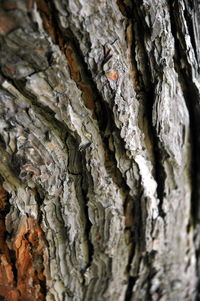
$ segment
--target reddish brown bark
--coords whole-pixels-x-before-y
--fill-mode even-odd
[[[45,279],[43,271],[43,255],[45,244],[41,228],[33,217],[23,217],[19,224],[17,232],[11,242],[11,246],[8,247],[6,240],[7,233],[6,231],[4,213],[8,205],[8,195],[1,185],[0,188],[0,214],[1,212],[0,221],[0,274],[0,296],[4,297],[7,301],[20,301],[28,300],[26,301],[36,300],[40,301],[44,300],[44,290],[43,283]],[[15,259],[15,264],[13,264],[13,256]]]

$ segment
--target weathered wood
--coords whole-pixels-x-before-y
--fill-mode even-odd
[[[0,196],[0,230],[2,234],[0,241],[0,295],[7,300],[137,300],[198,300],[199,254],[200,163],[199,156],[200,145],[199,132],[200,125],[199,80],[199,35],[198,18],[200,14],[199,3],[186,0],[175,1],[159,0],[131,1],[43,0],[0,1],[0,84],[0,173],[1,177]]]

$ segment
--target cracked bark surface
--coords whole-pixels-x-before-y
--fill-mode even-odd
[[[135,0],[98,0],[94,1],[82,0],[19,0],[0,0],[0,232],[0,295],[2,300],[57,300],[116,300],[121,301],[148,300],[199,300],[200,211],[200,149],[199,46],[200,34],[198,22],[200,14],[199,1]]]

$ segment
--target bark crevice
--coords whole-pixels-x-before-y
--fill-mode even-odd
[[[155,129],[153,125],[153,118],[152,116],[155,97],[155,83],[153,83],[152,76],[150,68],[150,64],[146,50],[144,45],[140,38],[142,32],[142,36],[144,36],[148,33],[146,30],[138,12],[138,7],[134,12],[133,22],[134,20],[134,31],[135,41],[133,41],[133,59],[135,62],[134,64],[137,71],[139,83],[139,93],[138,91],[139,100],[142,100],[144,104],[145,117],[147,121],[148,131],[146,134],[149,138],[151,145],[151,151],[149,151],[149,157],[151,160],[154,170],[154,177],[157,183],[157,195],[160,201],[159,204],[159,215],[164,219],[165,214],[162,208],[164,193],[165,180],[166,176],[163,166],[163,149],[160,143]],[[139,57],[135,58],[136,52],[135,48],[137,43],[137,48],[140,48],[140,52],[143,54],[142,61]],[[140,65],[144,64],[144,70],[139,70],[138,63],[140,63]],[[141,91],[144,93],[140,97],[141,92]],[[141,131],[145,132],[144,127]],[[137,60],[141,60],[141,61],[137,62]]]
[[[200,162],[199,158],[200,148],[200,141],[199,137],[200,125],[200,111],[199,104],[200,98],[199,92],[193,80],[194,80],[192,73],[192,67],[188,62],[186,44],[184,44],[184,37],[177,21],[178,19],[175,12],[179,10],[178,4],[174,4],[174,8],[169,0],[169,5],[170,17],[172,32],[174,38],[175,44],[175,54],[174,59],[175,69],[178,75],[180,85],[181,85],[185,101],[188,111],[190,120],[191,152],[191,164],[190,171],[192,191],[191,198],[191,219],[188,224],[188,228],[192,223],[198,230],[200,219],[200,209],[199,205],[200,195],[199,183],[200,179]],[[187,8],[185,8],[184,15],[187,26],[188,31],[190,34],[191,41],[197,62],[198,62],[197,52],[196,47],[193,28],[190,18],[188,15],[189,13]],[[198,279],[200,274],[199,261],[200,248],[199,241],[199,235],[195,230],[193,239],[196,249],[196,260],[197,258],[196,269]],[[195,300],[198,300],[200,295],[200,288],[199,281],[197,281],[196,286],[196,296]],[[179,36],[178,38],[176,32],[180,32]],[[183,66],[183,62],[186,64],[187,68]]]

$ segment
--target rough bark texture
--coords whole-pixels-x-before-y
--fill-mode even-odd
[[[198,291],[200,240],[199,230],[200,214],[200,153],[199,42],[200,33],[198,23],[200,12],[198,1],[182,0],[177,1],[163,0],[95,0],[34,0],[0,0],[0,63],[1,67],[0,84],[0,175],[0,293],[2,300],[72,300],[76,301],[83,300],[148,300],[198,300]]]

